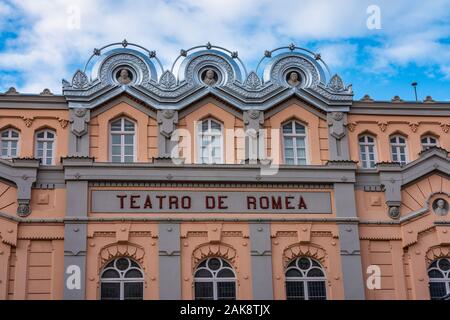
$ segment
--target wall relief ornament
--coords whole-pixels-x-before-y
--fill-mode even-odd
[[[429,264],[436,260],[440,258],[447,257],[449,257],[450,259],[450,246],[444,246],[438,245],[440,246],[435,246],[430,248],[427,252],[425,256],[426,256],[427,263]]]
[[[247,77],[245,84],[246,87],[252,90],[254,90],[258,88],[263,84],[257,74],[253,71],[251,71]]]
[[[31,213],[31,209],[30,205],[29,200],[23,201],[19,200],[18,206],[17,209],[17,215],[20,217],[26,217],[30,215]]]
[[[388,214],[390,218],[394,219],[398,219],[400,216],[400,207],[398,206],[390,206],[388,210]]]
[[[417,130],[419,126],[419,123],[409,123],[409,128],[410,126],[411,131],[415,133]]]
[[[164,88],[169,89],[176,86],[176,79],[174,75],[168,70],[164,72],[160,79],[159,84],[164,87]]]
[[[227,244],[222,243],[218,244],[211,244],[207,243],[209,244],[204,244],[199,246],[193,251],[192,256],[192,269],[194,270],[199,263],[203,260],[209,257],[220,257],[225,259],[232,263],[237,270],[236,262],[237,254],[235,249],[231,246]]]
[[[80,70],[78,70],[74,75],[72,81],[72,87],[80,89],[87,87],[89,83],[88,78],[85,73]]]
[[[338,92],[344,91],[345,89],[345,87],[342,79],[336,73],[330,80],[327,86],[329,88],[333,91]]]
[[[434,213],[440,216],[444,216],[447,215],[449,210],[449,206],[448,202],[445,199],[439,198],[435,200],[434,201],[432,205],[432,206]]]
[[[377,124],[379,128],[382,132],[385,132],[387,128],[387,125],[389,125],[385,122],[378,122]]]
[[[31,127],[32,124],[34,120],[34,118],[30,118],[22,117],[23,120],[26,126],[27,127]]]
[[[283,253],[283,263],[285,268],[291,260],[296,258],[304,256],[313,258],[321,262],[321,263],[325,268],[325,261],[327,256],[326,251],[322,248],[316,245],[312,244],[293,244],[285,249]]]
[[[141,264],[145,268],[143,264],[143,260],[145,253],[144,248],[138,245],[131,243],[127,243],[121,244],[117,244],[119,243],[109,245],[101,249],[99,254],[100,260],[100,264],[99,268],[102,268],[105,263],[117,257],[127,257],[132,258]]]
[[[448,133],[450,128],[450,124],[445,123],[441,123],[440,125],[443,131],[443,132]]]
[[[350,132],[354,132],[356,128],[357,124],[358,123],[353,122],[349,122],[348,124],[347,122],[347,127]]]

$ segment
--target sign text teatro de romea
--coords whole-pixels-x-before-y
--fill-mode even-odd
[[[157,213],[169,212],[176,213],[209,213],[213,212],[222,213],[331,213],[330,193],[325,192],[247,192],[243,191],[227,192],[175,191],[144,191],[140,190],[130,191],[93,190],[92,195],[92,212],[101,213],[124,213],[128,212]]]

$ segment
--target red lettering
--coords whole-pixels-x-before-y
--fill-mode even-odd
[[[291,200],[295,198],[291,196],[286,196],[285,199],[285,205],[286,209],[294,209],[296,208],[291,205]]]
[[[269,198],[265,196],[262,197],[261,196],[259,200],[261,209],[268,209],[269,207]]]
[[[124,209],[124,199],[128,196],[126,195],[116,195],[116,197],[120,199],[120,208],[123,209]]]
[[[146,200],[144,205],[144,209],[151,208],[152,208],[152,204],[150,196],[151,195],[147,195]]]
[[[205,199],[205,205],[206,209],[215,209],[215,198],[212,196],[206,196]]]
[[[276,197],[272,196],[272,209],[276,210],[277,209],[282,209],[282,200],[280,196]]]
[[[173,205],[175,208],[176,209],[178,209],[178,197],[176,196],[169,196],[169,209],[173,209]]]
[[[229,206],[225,205],[225,200],[229,197],[227,196],[218,196],[218,202],[219,206],[218,204],[219,209],[228,209],[228,207]]]
[[[302,196],[300,196],[298,208],[301,209],[307,209],[306,203],[305,202]]]
[[[161,196],[157,195],[156,197],[159,201],[159,209],[163,209],[163,199],[167,197],[165,196]]]
[[[133,209],[140,209],[140,206],[136,204],[136,199],[139,199],[140,197],[140,195],[131,195],[130,198],[130,208]]]
[[[181,207],[184,209],[190,209],[191,207],[191,198],[188,196],[183,196],[181,199]]]
[[[247,209],[249,210],[254,209],[252,210],[256,210],[256,198],[252,196],[247,196]]]

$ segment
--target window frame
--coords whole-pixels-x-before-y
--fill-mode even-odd
[[[431,262],[427,269],[427,273],[429,280],[429,284],[428,282],[429,289],[430,299],[435,300],[431,298],[430,284],[433,283],[444,283],[446,291],[447,292],[443,295],[445,296],[449,294],[450,294],[450,269],[446,271],[440,268],[439,265],[439,261],[445,259],[449,260],[450,263],[450,257],[445,257],[445,256],[434,260]],[[444,274],[443,278],[431,278],[428,273],[432,270],[437,270],[442,273]],[[432,265],[436,263],[436,268]]]
[[[127,117],[120,117],[114,119],[109,122],[109,161],[112,163],[133,163],[137,161],[137,145],[136,141],[137,131],[137,122]],[[125,147],[129,145],[125,145],[125,135],[133,135],[133,162],[124,162],[125,156]],[[113,135],[119,135],[121,141],[119,146],[121,150],[120,156],[121,160],[120,162],[113,162]],[[132,122],[134,126],[134,131],[124,131],[125,125],[125,120]],[[112,131],[112,124],[120,120],[121,126],[121,131]],[[115,158],[118,155],[114,155]]]
[[[326,274],[325,269],[321,263],[315,259],[307,256],[301,256],[290,260],[286,267],[284,272],[285,278],[285,288],[286,300],[301,300],[299,299],[289,299],[287,289],[287,282],[293,282],[297,283],[302,282],[303,286],[304,301],[310,300],[309,297],[310,296],[308,287],[308,283],[313,282],[323,282],[325,290],[325,299],[315,299],[318,300],[328,300],[327,283],[327,278]],[[286,275],[289,270],[297,270],[301,273],[307,273],[312,269],[320,269],[323,274],[323,277],[300,276],[302,277],[291,277]],[[298,261],[305,258],[309,260],[311,266],[306,270],[300,269],[298,266]],[[313,262],[317,263],[320,266],[314,266]],[[294,262],[295,266],[289,266]]]
[[[224,164],[224,126],[222,122],[214,118],[210,117],[201,120],[197,122],[196,130],[197,130],[196,138],[197,146],[197,163],[202,164]],[[220,162],[212,162],[213,158],[211,150],[211,144],[212,136],[219,136],[220,158]],[[204,120],[208,122],[208,129],[206,135],[208,138],[208,146],[207,144],[208,152],[208,162],[203,162],[202,158],[203,137],[205,134],[203,131],[203,124]],[[214,122],[220,125],[220,135],[212,134],[212,128],[211,123]]]
[[[234,299],[219,299],[222,300],[237,300],[237,278],[236,273],[232,264],[228,261],[222,257],[212,256],[199,262],[194,270],[193,275],[193,290],[194,290],[193,294],[194,300],[207,300],[205,299],[197,299],[195,292],[195,283],[212,283],[213,287],[213,301],[218,301],[218,282],[227,282],[234,283]],[[209,269],[208,262],[212,259],[217,259],[221,261],[221,267],[216,270]],[[222,278],[217,277],[216,274],[222,270],[232,270],[234,277]],[[198,278],[194,275],[200,270],[207,270],[214,276],[206,278]],[[226,262],[230,267],[223,266],[223,262]],[[204,261],[205,263],[205,267],[199,267]]]
[[[408,138],[405,136],[400,134],[396,134],[389,137],[389,144],[391,156],[391,160],[394,162],[394,153],[392,151],[392,147],[395,147],[397,152],[398,152],[399,148],[403,146],[404,146],[405,160],[404,164],[399,160],[395,162],[399,162],[402,166],[408,164],[409,162],[409,157]],[[402,138],[406,141],[405,142],[404,144],[398,142],[392,143],[390,140],[394,138],[397,139]]]
[[[116,299],[102,299],[102,283],[119,283],[119,300],[121,301],[125,300],[125,283],[142,283],[142,299],[143,300],[144,295],[144,291],[145,277],[143,269],[139,263],[133,259],[128,257],[117,257],[104,264],[103,268],[99,274],[100,283],[99,288],[99,300],[118,300]],[[127,259],[129,263],[129,267],[125,271],[121,270],[116,267],[116,262],[120,259]],[[125,275],[128,270],[137,270],[142,273],[142,278],[125,278]],[[109,270],[113,270],[119,273],[120,277],[118,278],[102,278],[103,274]],[[140,267],[138,268],[132,266],[132,262],[136,263]],[[109,263],[113,263],[113,267],[108,267]],[[141,299],[126,299],[129,300],[141,300]],[[123,273],[124,275],[120,275]]]
[[[49,128],[44,128],[44,129],[36,131],[35,134],[35,156],[36,158],[41,160],[39,164],[46,166],[55,165],[56,146],[57,138],[56,130]],[[48,142],[52,142],[52,150],[51,163],[49,164],[48,165],[44,159],[48,159],[47,154],[46,156],[48,149]],[[38,157],[38,153],[39,147],[38,149],[39,142],[43,142],[43,157],[41,158]],[[53,134],[53,139],[46,138],[49,132]],[[41,133],[44,133],[44,138],[40,138],[37,136]]]
[[[16,158],[20,155],[20,142],[21,134],[19,130],[11,127],[4,129],[0,131],[0,158],[3,159],[7,160],[11,159]],[[12,149],[11,145],[13,141],[17,141],[16,150],[16,155],[14,156],[11,155],[11,151]],[[2,155],[3,145],[4,140],[5,141],[7,142],[7,155],[5,156]],[[18,137],[16,138],[11,136],[13,132],[17,133]],[[8,132],[8,137],[2,137],[2,136],[4,132]]]
[[[310,163],[309,155],[308,134],[308,126],[304,123],[296,119],[292,119],[282,123],[280,130],[281,130],[281,141],[283,160],[283,164],[288,165],[309,165]],[[287,136],[293,138],[293,144],[294,160],[294,164],[287,164],[286,157],[286,150],[285,137]],[[305,164],[299,164],[297,154],[297,139],[294,139],[299,137],[304,139],[305,151]],[[293,125],[295,122],[305,128],[305,134],[299,134],[295,133],[295,129]],[[285,134],[283,130],[285,126],[290,124],[292,129],[291,133]]]
[[[420,137],[420,142],[422,151],[429,149],[431,147],[439,147],[439,140],[436,136],[429,134],[427,134]],[[437,140],[435,144],[430,144],[429,141],[430,138]],[[427,139],[427,142],[425,143],[422,142],[423,139]]]
[[[358,143],[359,159],[362,163],[361,167],[364,169],[375,169],[378,161],[378,156],[377,151],[378,153],[377,146],[377,140],[375,136],[371,134],[363,134],[359,136],[358,137]],[[374,165],[372,168],[370,165],[370,160],[367,156],[371,154],[368,151],[369,146],[370,146],[373,145],[374,160]],[[362,144],[364,146],[364,150],[366,153],[366,161],[362,160],[362,155],[361,148]],[[369,137],[373,139],[373,143],[367,142],[367,138],[369,138]],[[367,168],[364,164],[365,162],[369,162],[369,166]],[[360,138],[364,138],[365,142],[360,142]]]

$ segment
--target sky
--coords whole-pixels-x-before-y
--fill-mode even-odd
[[[437,101],[450,101],[450,0],[388,0],[384,1],[364,0],[151,0],[0,0],[0,92],[4,92],[10,87],[16,87],[20,93],[40,93],[45,87],[60,95],[62,78],[71,80],[75,71],[82,68],[94,49],[113,42],[120,42],[124,39],[156,51],[165,68],[169,69],[181,50],[209,42],[238,52],[248,70],[254,70],[264,51],[292,44],[320,53],[332,72],[340,74],[346,84],[352,84],[356,101],[366,94],[377,100],[390,100],[395,94],[406,100],[415,100],[411,83],[416,81],[420,101],[430,94]]]

